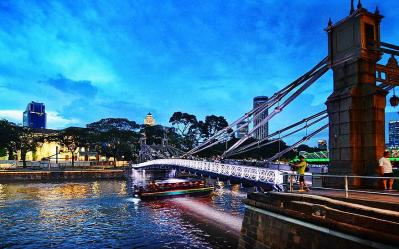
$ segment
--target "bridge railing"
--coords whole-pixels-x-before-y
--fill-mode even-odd
[[[221,163],[204,161],[199,161],[179,159],[158,159],[138,164],[131,166],[134,168],[141,168],[153,166],[158,165],[165,165],[174,166],[196,170],[203,171],[225,176],[234,177],[245,179],[252,181],[257,181],[277,185],[283,184],[283,176],[279,170],[268,169],[264,168],[249,166],[237,165]]]
[[[343,192],[346,198],[348,198],[350,193],[366,193],[371,194],[390,195],[399,196],[399,191],[381,191],[382,181],[386,179],[387,188],[390,188],[389,182],[390,180],[399,181],[399,177],[364,176],[346,175],[317,174],[313,173],[305,173],[305,183],[313,189],[328,190],[338,191]],[[283,185],[288,186],[288,191],[293,192],[293,185],[297,180],[298,174],[290,172],[282,172],[283,177],[284,181]],[[366,181],[368,185],[373,186],[367,189],[360,189],[354,186],[354,182],[359,180]],[[334,187],[323,187],[326,178],[330,178],[335,179],[333,185]]]

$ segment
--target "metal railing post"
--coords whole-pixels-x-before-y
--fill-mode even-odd
[[[293,175],[289,175],[289,177],[290,181],[289,179],[290,185],[290,192],[293,192]]]
[[[348,198],[348,178],[346,174],[344,178],[345,182],[345,198]]]

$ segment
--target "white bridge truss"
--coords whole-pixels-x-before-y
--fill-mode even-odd
[[[154,166],[174,166],[207,172],[219,175],[231,177],[235,177],[252,181],[257,181],[270,184],[277,185],[283,184],[283,175],[281,171],[277,170],[263,168],[250,166],[236,165],[213,162],[201,161],[178,159],[159,159],[145,162],[138,164],[132,166],[133,169],[137,169]]]

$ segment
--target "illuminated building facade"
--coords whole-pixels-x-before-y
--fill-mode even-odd
[[[39,103],[35,102],[32,101],[32,102],[28,104],[24,113],[23,114],[23,125],[26,127],[37,129],[45,129],[46,127],[46,119],[45,106],[43,103]]]
[[[318,149],[325,150],[327,150],[327,141],[323,139],[319,139],[321,140],[318,140]]]
[[[392,148],[399,148],[399,121],[390,121],[388,125],[389,137],[389,147]]]
[[[268,136],[268,122],[267,122],[255,131],[253,136],[254,136],[255,139],[260,140]],[[254,114],[255,116],[253,123],[254,127],[258,125],[263,119],[267,117],[268,113],[268,109],[267,109],[263,111],[259,113],[259,112]],[[255,108],[265,103],[267,103],[268,99],[268,97],[266,96],[258,96],[253,99],[253,108]]]
[[[249,130],[249,126],[247,122],[243,121],[237,124],[237,132],[236,134],[237,138],[241,138],[248,134]]]
[[[153,117],[151,113],[148,113],[145,119],[144,120],[144,124],[150,126],[154,126],[156,123],[156,121]]]

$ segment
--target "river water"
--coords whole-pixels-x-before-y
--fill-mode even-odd
[[[244,211],[242,200],[246,197],[246,190],[237,185],[228,186],[222,182],[210,197],[203,198],[176,198],[152,201],[141,201],[132,195],[132,185],[143,184],[150,179],[155,179],[171,176],[174,172],[144,171],[133,171],[129,180],[122,180],[49,183],[14,183],[0,184],[0,248],[133,248],[235,248],[238,242],[239,234]]]

